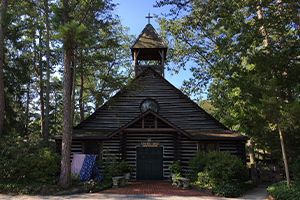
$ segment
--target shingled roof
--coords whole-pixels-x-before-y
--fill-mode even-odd
[[[163,48],[167,49],[167,47],[160,36],[158,34],[151,24],[147,24],[146,26],[133,44],[132,43],[131,49],[142,48]]]

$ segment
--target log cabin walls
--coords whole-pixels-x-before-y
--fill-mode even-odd
[[[248,138],[240,134],[231,131],[216,119],[206,112],[188,97],[170,83],[164,77],[164,62],[166,58],[167,48],[163,41],[153,28],[151,24],[147,24],[145,28],[131,47],[132,57],[134,61],[135,75],[135,79],[111,98],[103,105],[73,129],[72,140],[72,156],[74,153],[97,154],[99,159],[105,160],[106,156],[101,154],[102,151],[108,149],[109,153],[115,155],[119,161],[124,160],[134,167],[132,180],[161,180],[168,179],[170,172],[168,168],[172,161],[179,161],[184,174],[188,169],[189,158],[193,157],[197,150],[206,151],[210,150],[223,151],[230,151],[231,154],[239,157],[246,163],[245,143]],[[54,136],[57,146],[57,152],[61,152],[61,136]]]

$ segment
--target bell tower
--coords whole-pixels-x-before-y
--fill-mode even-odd
[[[160,36],[158,35],[156,31],[150,23],[150,18],[152,18],[149,13],[149,15],[145,18],[148,18],[148,23],[136,40],[131,47],[132,59],[133,57],[134,63],[135,77],[139,75],[143,70],[149,67],[153,69],[163,77],[164,77],[164,62],[166,59],[167,47]],[[144,65],[140,64],[140,61],[157,61],[157,64],[148,65]]]

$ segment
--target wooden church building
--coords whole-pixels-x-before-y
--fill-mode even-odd
[[[188,162],[197,150],[206,151],[210,150],[223,151],[230,151],[230,153],[239,157],[246,162],[245,144],[247,137],[231,131],[205,111],[189,98],[176,88],[164,78],[164,63],[167,53],[167,47],[150,23],[149,22],[131,47],[131,51],[134,62],[135,79],[125,87],[91,115],[79,124],[73,130],[71,154],[79,153],[90,154],[98,154],[100,159],[105,159],[105,155],[101,155],[102,151],[108,150],[111,154],[115,154],[118,159],[127,161],[134,168],[132,176],[132,180],[161,180],[168,179],[170,172],[168,169],[171,161],[179,161],[184,171],[188,169]],[[55,136],[57,150],[61,149],[61,136]],[[141,65],[140,61],[155,61],[156,65]]]

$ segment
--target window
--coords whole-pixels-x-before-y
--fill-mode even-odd
[[[159,109],[158,104],[155,100],[151,99],[145,99],[147,100],[143,100],[140,105],[140,111],[143,113],[150,109],[156,112],[158,112]]]
[[[87,154],[92,154],[97,155],[96,160],[99,160],[101,155],[100,153],[101,151],[101,142],[84,142],[83,149],[84,152],[82,153]]]
[[[205,142],[199,141],[198,144],[198,150],[205,152],[214,151],[218,151],[218,143],[216,142]]]

